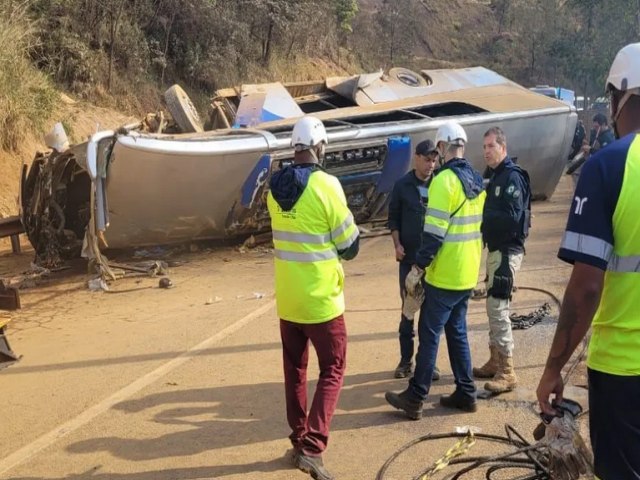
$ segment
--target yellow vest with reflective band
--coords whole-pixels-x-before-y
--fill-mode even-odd
[[[612,220],[614,243],[604,281],[604,287],[599,307],[592,322],[592,334],[589,347],[588,366],[594,370],[616,375],[640,375],[640,308],[637,304],[640,300],[640,224],[639,220],[640,196],[637,189],[640,184],[640,136],[636,136],[628,151],[621,190]]]
[[[315,171],[310,176],[306,188],[291,211],[284,211],[269,192],[267,203],[272,226],[274,246],[276,297],[278,315],[282,319],[294,322],[309,324],[326,322],[344,313],[345,305],[343,292],[344,274],[337,250],[347,250],[360,235],[352,215],[347,206],[345,195],[338,179],[322,171]]]
[[[434,177],[430,185],[428,203],[424,226],[424,231],[443,238],[443,243],[425,273],[427,283],[439,288],[461,291],[474,288],[477,283],[482,251],[482,244],[480,228],[484,203],[487,194],[483,191],[475,199],[467,199],[461,182],[452,170],[444,170]]]

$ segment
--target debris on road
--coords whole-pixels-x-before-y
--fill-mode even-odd
[[[104,279],[100,277],[96,277],[87,281],[87,285],[90,291],[109,291],[109,287],[105,280]]]
[[[2,279],[2,283],[5,288],[23,289],[36,287],[44,277],[48,277],[51,273],[49,269],[41,267],[33,263],[32,262],[30,270],[21,273],[12,277]]]
[[[6,327],[11,320],[9,314],[0,313],[0,369],[4,368],[12,364],[21,358],[15,354],[11,348],[6,337]]]
[[[510,318],[513,330],[525,330],[539,323],[543,320],[551,316],[551,305],[546,301],[543,305],[534,311],[524,315],[518,315],[514,313],[510,314]]]
[[[21,308],[20,298],[18,288],[6,286],[3,280],[0,278],[0,310],[16,310]]]

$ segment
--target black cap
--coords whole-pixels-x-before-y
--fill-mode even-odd
[[[436,151],[436,148],[434,143],[430,139],[426,139],[417,145],[415,150],[415,154],[420,155],[426,156],[435,151]]]
[[[597,123],[601,126],[604,126],[608,124],[607,118],[605,114],[601,113],[596,113],[594,116],[592,121]]]

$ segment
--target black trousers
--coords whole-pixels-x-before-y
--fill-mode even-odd
[[[640,376],[621,376],[608,374],[589,369],[589,400],[590,436],[594,454],[595,474],[599,480],[640,480]]]

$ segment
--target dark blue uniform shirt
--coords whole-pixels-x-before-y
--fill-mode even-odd
[[[626,161],[630,146],[636,134],[630,134],[600,150],[589,158],[583,166],[575,192],[568,219],[565,235],[558,254],[559,258],[569,263],[580,262],[605,270],[610,256],[613,250],[613,217],[621,190],[623,181]]]
[[[405,251],[405,256],[401,263],[415,264],[416,253],[420,246],[428,197],[428,186],[430,179],[424,182],[417,178],[413,169],[398,180],[393,187],[388,212],[388,225],[390,230],[395,230],[399,232],[400,241]]]

